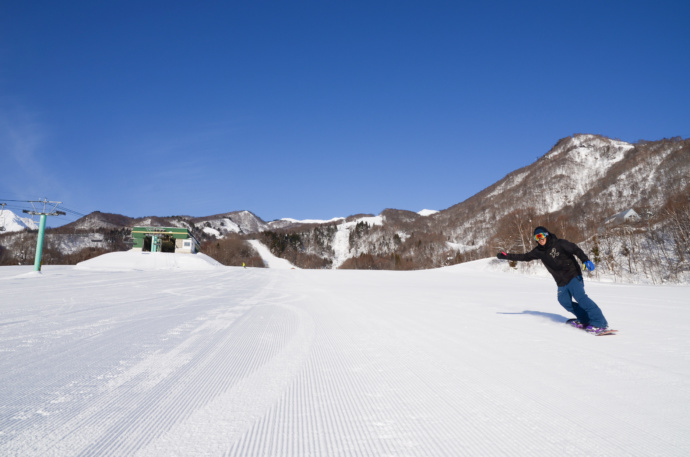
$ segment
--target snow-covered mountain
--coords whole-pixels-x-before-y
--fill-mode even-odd
[[[590,236],[596,233],[596,229],[608,218],[620,212],[633,208],[654,213],[658,211],[674,196],[686,195],[690,184],[690,140],[675,139],[631,144],[594,135],[576,135],[561,140],[546,154],[534,163],[511,173],[501,180],[470,198],[436,215],[437,227],[455,243],[483,245],[499,232],[501,227],[514,226],[517,220],[527,221],[539,219],[557,223],[557,219]]]
[[[611,167],[625,158],[625,154],[635,148],[632,144],[591,135],[581,135],[564,139],[533,165],[512,173],[494,186],[485,198],[502,198],[511,190],[518,190],[521,201],[526,199],[533,205],[539,204],[544,212],[554,212],[578,202],[586,192],[590,190],[597,181],[606,176]],[[534,192],[534,188],[540,188],[543,184],[544,193]],[[531,197],[536,197],[538,201]]]
[[[107,230],[129,228],[136,226],[157,226],[176,227],[193,229],[198,228],[211,236],[221,237],[229,233],[249,234],[265,230],[269,226],[261,218],[248,211],[238,211],[203,217],[179,216],[150,216],[134,218],[117,214],[105,213],[96,211],[61,228],[65,230]]]
[[[337,238],[321,242],[321,253],[330,248],[333,266],[348,266],[359,268],[428,268],[495,255],[498,249],[527,249],[531,244],[531,230],[537,225],[545,225],[561,235],[578,242],[588,240],[608,228],[607,219],[632,209],[645,217],[637,220],[637,237],[651,237],[642,225],[655,226],[657,250],[677,252],[676,256],[658,255],[669,260],[667,264],[659,265],[659,269],[688,269],[683,259],[688,257],[684,220],[690,217],[688,197],[690,193],[690,140],[675,139],[632,144],[595,135],[576,135],[562,140],[533,164],[513,172],[469,199],[445,210],[433,213],[386,209],[380,215],[382,222],[371,227],[362,216],[359,220],[348,219],[352,224],[338,223]],[[287,227],[285,231],[300,235],[303,250],[309,251],[310,227]],[[617,256],[629,256],[630,252],[621,241],[610,245],[622,246],[620,253],[612,248],[600,259],[613,265]],[[675,211],[676,229],[670,229],[667,222],[671,216],[669,211]],[[628,245],[649,246],[645,239],[629,240]],[[348,244],[342,243],[344,230],[349,230]]]
[[[39,225],[30,218],[26,218],[20,217],[10,210],[4,209],[0,215],[0,232],[17,232],[26,229],[37,230]]]
[[[187,227],[201,240],[222,240],[230,237],[259,240],[280,256],[300,267],[407,269],[432,268],[494,255],[497,250],[526,249],[531,243],[529,235],[534,225],[545,225],[560,235],[577,242],[583,242],[614,227],[606,222],[616,215],[632,210],[640,215],[635,229],[638,237],[648,237],[650,226],[658,232],[653,243],[664,242],[660,249],[674,252],[659,257],[679,271],[690,270],[683,262],[690,256],[680,242],[689,237],[685,235],[683,218],[690,218],[690,141],[677,138],[651,142],[643,141],[633,144],[596,135],[582,134],[562,139],[534,163],[513,172],[470,198],[447,209],[439,211],[425,209],[418,212],[387,208],[379,214],[361,214],[324,220],[286,218],[268,222],[249,211],[237,211],[201,217],[181,216],[133,218],[126,216],[96,212],[54,231],[66,234],[81,232],[117,232],[112,238],[123,237],[132,226],[146,225]],[[626,246],[649,246],[648,240],[638,239],[627,243],[611,242],[609,246],[620,246],[623,253],[630,251]],[[69,253],[79,249],[79,239],[70,240]],[[613,247],[603,262],[612,261],[618,253]],[[234,243],[219,250],[240,249],[241,243]],[[83,248],[95,249],[84,236]],[[680,218],[673,228],[669,221]]]
[[[246,211],[237,211],[210,216],[189,219],[189,223],[197,227],[201,227],[204,233],[210,236],[219,238],[231,233],[244,234],[248,234],[260,232],[268,228],[268,224],[260,218],[251,212]]]
[[[118,229],[124,227],[130,227],[134,225],[134,219],[123,215],[108,213],[103,213],[99,211],[95,211],[83,217],[72,223],[62,226],[66,229],[71,230],[83,230]]]

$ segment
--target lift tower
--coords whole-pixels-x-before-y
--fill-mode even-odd
[[[23,210],[24,213],[41,216],[40,219],[34,267],[34,271],[40,271],[44,236],[47,216],[67,215],[65,212],[56,210],[57,206],[63,202],[58,202],[48,201],[45,198],[41,201],[30,201],[34,209],[33,211],[27,210]],[[36,206],[43,204],[42,211]],[[46,209],[51,205],[53,205],[52,211]]]

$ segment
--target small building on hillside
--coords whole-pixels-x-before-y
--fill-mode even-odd
[[[637,212],[633,209],[629,209],[608,218],[605,222],[605,225],[609,227],[613,227],[628,223],[632,223],[637,222],[641,220],[641,218]]]
[[[191,233],[188,229],[176,227],[133,227],[132,231],[133,245],[133,250],[140,250],[146,252],[163,252],[186,253],[196,254],[200,249],[200,243]]]

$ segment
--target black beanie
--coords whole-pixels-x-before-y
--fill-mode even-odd
[[[549,234],[548,230],[545,228],[541,226],[537,226],[539,227],[536,227],[533,234],[535,235],[538,233],[542,233],[546,236],[550,235]]]

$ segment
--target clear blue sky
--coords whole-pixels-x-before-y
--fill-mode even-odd
[[[576,2],[350,1],[18,1],[0,0],[0,199],[47,199],[63,201],[63,206],[84,214],[97,210],[133,216],[185,214],[199,216],[246,209],[267,220],[285,217],[325,219],[359,213],[378,213],[384,209],[443,209],[462,201],[547,152],[560,138],[577,133],[594,133],[628,141],[690,135],[690,3],[686,1],[580,1]],[[77,218],[53,218],[56,226]]]

